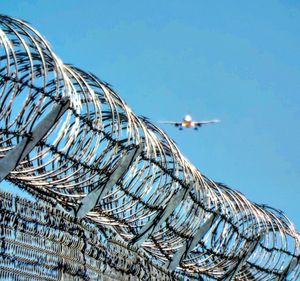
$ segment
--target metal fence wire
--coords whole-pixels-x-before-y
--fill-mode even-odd
[[[58,118],[28,154],[19,161],[17,165],[5,178],[14,183],[75,215],[90,194],[106,186],[106,190],[84,216],[99,225],[110,226],[130,245],[140,245],[150,258],[160,265],[190,277],[202,275],[203,280],[300,280],[300,237],[294,226],[282,212],[267,206],[252,203],[241,194],[222,184],[213,181],[204,176],[182,155],[172,139],[166,133],[144,118],[137,116],[115,91],[109,85],[90,73],[63,63],[55,54],[46,40],[34,29],[24,21],[1,15],[0,23],[0,156],[3,160],[21,141],[32,142],[32,132],[56,106],[65,107]],[[121,162],[133,150],[139,151],[127,165],[126,169],[114,184],[108,185]]]

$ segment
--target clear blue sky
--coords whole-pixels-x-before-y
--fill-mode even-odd
[[[25,19],[46,37],[59,57],[66,63],[70,63],[93,73],[103,80],[108,81],[137,114],[149,117],[151,121],[181,119],[184,114],[189,113],[196,119],[219,118],[221,123],[204,127],[197,132],[192,130],[180,131],[166,125],[160,125],[177,143],[184,155],[207,176],[242,192],[249,199],[258,203],[265,203],[284,211],[300,230],[300,31],[300,1],[216,1],[142,0],[104,1],[12,0],[1,3],[1,13]]]

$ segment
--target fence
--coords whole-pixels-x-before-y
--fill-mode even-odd
[[[125,102],[105,83],[92,74],[63,63],[53,52],[45,39],[25,22],[1,14],[0,19],[0,79],[0,157],[0,178],[5,179],[26,190],[53,208],[49,212],[61,211],[58,221],[69,219],[89,221],[105,233],[109,230],[115,234],[122,245],[126,245],[128,259],[133,255],[139,265],[150,276],[154,276],[151,268],[147,269],[143,262],[156,266],[159,279],[177,278],[215,280],[296,280],[300,277],[299,250],[300,238],[292,223],[280,212],[272,208],[250,202],[240,193],[205,177],[190,163],[184,158],[172,140],[160,129],[144,118],[136,116]],[[8,258],[2,258],[1,267],[12,274],[25,277],[38,271],[49,278],[63,278],[50,270],[56,267],[66,267],[58,252],[51,262],[38,260],[36,266],[18,267],[18,263],[7,262]],[[90,257],[85,248],[79,248],[73,251],[82,258],[76,266],[84,271],[69,271],[75,280],[94,278],[94,273],[85,266]],[[2,241],[9,251],[14,248],[8,226],[4,224]],[[19,259],[30,260],[33,251],[20,249]],[[47,223],[41,228],[36,227],[35,233],[51,231],[52,225]],[[73,229],[82,229],[82,225],[71,220],[75,227],[65,232],[72,235]],[[144,261],[130,250],[137,247],[143,254]],[[122,248],[115,248],[114,257],[122,257]],[[140,269],[125,276],[127,281],[130,274],[140,279]],[[111,264],[113,273],[120,278],[120,270]],[[34,228],[27,217],[22,225]],[[100,268],[104,264],[96,259],[91,262]],[[23,208],[24,213],[34,212],[34,207]],[[60,242],[56,241],[51,244],[54,249],[59,248]],[[14,217],[7,216],[6,220],[14,222]],[[17,232],[23,228],[17,223]],[[79,240],[81,232],[75,232]],[[35,250],[40,253],[41,248]]]

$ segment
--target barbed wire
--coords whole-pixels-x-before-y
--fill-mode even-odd
[[[241,194],[220,183],[215,182],[205,177],[183,156],[174,142],[166,133],[144,118],[138,117],[113,89],[94,75],[70,65],[65,64],[55,55],[47,41],[24,21],[0,15],[0,125],[0,158],[4,157],[24,138],[29,138],[34,127],[66,96],[70,102],[68,108],[59,120],[28,155],[6,178],[11,181],[34,193],[49,194],[67,210],[75,209],[90,192],[105,185],[121,159],[134,147],[141,147],[142,151],[133,161],[124,175],[97,203],[86,216],[99,225],[111,225],[128,243],[133,243],[142,236],[144,229],[151,225],[159,224],[141,245],[148,255],[162,265],[171,264],[179,249],[188,247],[210,216],[214,218],[208,230],[178,264],[175,270],[190,277],[201,274],[203,278],[219,280],[228,276],[238,267],[235,280],[274,280],[282,277],[294,259],[298,262],[285,278],[295,280],[300,277],[300,237],[294,226],[283,213],[269,207],[252,203]],[[160,221],[172,201],[183,191],[182,199],[173,209],[165,220]],[[251,249],[251,256],[247,255]]]

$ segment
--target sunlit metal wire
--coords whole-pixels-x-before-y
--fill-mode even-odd
[[[162,265],[170,263],[177,251],[186,245],[196,234],[210,216],[214,215],[215,219],[207,232],[176,268],[177,272],[193,277],[200,273],[206,280],[226,278],[243,261],[235,280],[276,280],[295,258],[299,262],[288,275],[287,280],[297,280],[300,276],[299,256],[300,252],[300,238],[293,225],[283,213],[269,207],[252,203],[241,194],[222,184],[214,182],[204,176],[190,163],[182,155],[173,141],[160,129],[144,118],[136,116],[128,106],[110,86],[93,75],[73,66],[64,64],[53,52],[45,39],[25,22],[2,15],[0,19],[0,122],[1,126],[0,145],[0,154],[2,158],[18,144],[22,138],[30,136],[32,130],[62,97],[68,97],[70,101],[69,108],[55,125],[14,171],[9,174],[8,179],[35,194],[46,194],[69,210],[79,205],[81,200],[90,192],[103,185],[109,180],[110,171],[114,169],[120,159],[131,149],[137,145],[142,146],[142,152],[133,162],[124,176],[97,204],[86,216],[98,224],[111,225],[127,241],[133,240],[145,226],[155,222],[175,196],[181,190],[186,190],[187,194],[160,226],[142,245],[148,256]],[[252,255],[245,257],[251,248]]]

